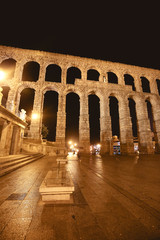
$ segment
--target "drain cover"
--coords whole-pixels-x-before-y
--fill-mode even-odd
[[[23,200],[27,194],[28,193],[14,193],[10,195],[6,200]]]

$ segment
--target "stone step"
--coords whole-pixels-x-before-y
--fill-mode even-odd
[[[14,165],[18,163],[19,163],[32,159],[34,157],[36,157],[40,155],[41,154],[35,154],[33,155],[28,155],[20,157],[13,158],[9,160],[6,160],[0,163],[0,169],[3,169]]]
[[[8,161],[7,158],[5,163],[4,160],[2,165],[1,163],[0,170],[0,176],[2,176],[15,170],[23,166],[28,164],[41,158],[45,155],[39,153],[38,154],[34,154],[22,157],[18,156],[20,157],[17,156],[17,158],[12,158],[12,161]]]
[[[26,154],[24,155],[11,155],[4,157],[0,157],[0,168],[5,164],[7,163],[14,162],[14,161],[23,159],[33,156],[31,155]]]

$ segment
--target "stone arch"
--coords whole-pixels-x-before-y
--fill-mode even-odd
[[[5,80],[12,79],[14,76],[16,65],[16,60],[12,58],[8,58],[10,59],[6,59],[1,62],[0,66],[0,70],[4,71],[5,73]]]
[[[45,77],[45,81],[54,82],[61,82],[61,71],[62,71],[60,66],[59,66],[55,64],[51,64],[47,66],[46,71]]]
[[[141,79],[142,86],[143,92],[147,92],[150,93],[151,92],[150,89],[150,84],[149,80],[145,77],[140,77]]]
[[[109,97],[109,104],[110,110],[111,122],[112,136],[117,135],[119,138],[120,136],[120,131],[119,116],[119,105],[118,107],[119,102],[116,96],[114,95],[116,94],[110,94]]]
[[[160,95],[160,80],[158,79],[156,79],[157,87],[159,95]]]
[[[57,85],[47,85],[49,86],[45,86],[42,90],[43,95],[48,91],[54,91],[58,93],[59,95],[59,87],[58,89]]]
[[[131,85],[132,86],[132,90],[135,91],[136,89],[135,90],[134,78],[129,74],[124,74],[124,77],[125,85]]]
[[[87,72],[87,80],[98,81],[99,81],[99,78],[100,74],[97,70],[93,69],[89,69]]]
[[[89,95],[88,95],[89,117],[90,134],[90,143],[93,144],[100,142],[100,98],[96,95],[94,91],[91,91]]]
[[[26,111],[27,116],[31,116],[31,113],[33,109],[34,99],[35,93],[35,89],[27,87],[21,86],[20,90],[19,88],[20,98],[19,106],[19,110],[20,112],[22,108],[23,109]],[[20,91],[21,89],[21,93]]]
[[[28,62],[24,65],[22,76],[22,81],[24,81],[37,82],[37,81],[39,77],[40,66],[39,63],[32,61]]]
[[[48,128],[48,132],[47,139],[49,141],[53,141],[53,143],[56,139],[56,131],[57,121],[58,103],[59,93],[56,91],[55,90],[46,88],[47,89],[43,90],[44,95],[43,96],[44,99],[43,104],[43,114],[42,123]]]
[[[75,82],[75,80],[76,78],[81,79],[81,72],[79,68],[75,67],[69,67],[67,70],[67,76],[66,83],[69,84],[74,84]]]
[[[89,89],[87,93],[87,95],[96,95],[99,99],[100,100],[101,99],[103,94],[102,94],[100,90],[96,88],[95,89],[93,88],[94,89]]]
[[[79,141],[79,125],[80,107],[80,98],[78,94],[72,91],[71,91],[66,94],[66,131],[65,135],[66,141],[70,140],[70,139],[77,142]]]
[[[108,79],[108,83],[111,83],[118,84],[118,78],[116,74],[110,71],[108,73],[107,71]]]

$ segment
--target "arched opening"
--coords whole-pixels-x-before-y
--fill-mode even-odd
[[[117,75],[112,72],[107,72],[108,78],[108,83],[111,83],[118,84],[118,79]]]
[[[147,78],[143,77],[141,77],[141,80],[143,92],[151,93],[150,92],[150,84]]]
[[[45,81],[54,82],[61,82],[61,69],[58,65],[54,64],[51,64],[47,66],[46,70]]]
[[[7,101],[8,97],[8,94],[10,90],[10,87],[6,86],[2,86],[3,90],[2,91],[3,96],[2,99],[2,103],[1,103],[5,108],[6,106]]]
[[[111,96],[109,97],[110,101],[109,105],[110,107],[110,112],[111,120],[112,132],[112,136],[116,136],[114,135],[118,136],[118,138],[120,137],[120,133],[119,118],[119,112],[118,99],[117,101],[116,97]]]
[[[95,95],[90,95],[88,96],[89,104],[89,116],[90,132],[90,142],[91,144],[95,144],[100,142],[100,99]]]
[[[47,91],[44,96],[43,114],[43,117],[42,122],[48,129],[48,134],[46,139],[49,141],[55,141],[56,137],[56,130],[57,120],[58,102],[58,93],[54,91]]]
[[[98,81],[99,81],[99,75],[100,75],[98,71],[93,69],[91,69],[87,71],[87,80]]]
[[[156,79],[157,87],[159,95],[160,95],[160,80],[158,79]]]
[[[70,140],[74,140],[72,141],[78,142],[79,140],[79,123],[80,107],[79,96],[75,93],[68,93],[66,97],[66,133],[65,135],[67,143]]]
[[[131,75],[127,74],[125,74],[124,77],[125,85],[131,85],[132,86],[132,90],[135,91],[134,79]]]
[[[5,73],[5,77],[6,81],[8,79],[12,79],[14,76],[16,64],[16,60],[15,60],[11,58],[10,58],[8,59],[7,59],[3,61],[2,62],[0,65],[0,70],[4,71]]]
[[[69,69],[68,67],[67,74],[67,84],[74,84],[75,82],[75,80],[76,78],[81,79],[81,72],[78,68],[74,67],[70,67]]]
[[[36,62],[32,61],[28,62],[24,65],[24,67],[22,77],[22,81],[29,81],[33,82],[31,81],[36,82],[38,80],[39,76],[40,65]]]
[[[130,117],[131,117],[132,129],[133,137],[135,138],[139,137],[138,136],[137,132],[138,134],[137,125],[137,119],[136,112],[135,101],[133,99],[129,98],[128,99],[129,103]]]
[[[144,101],[146,102],[147,106],[148,117],[150,124],[150,128],[152,132],[152,140],[154,145],[155,151],[159,151],[158,137],[157,134],[156,127],[154,119],[153,110],[152,106],[149,100]]]
[[[144,101],[146,102],[147,106],[148,117],[150,124],[150,128],[152,132],[155,132],[155,128],[153,116],[152,106],[149,100]]]
[[[35,90],[30,88],[24,88],[26,89],[22,90],[21,94],[19,108],[19,110],[20,112],[22,108],[23,109],[26,111],[26,115],[31,117],[31,115],[33,108],[34,98],[35,94]]]
[[[157,132],[156,126],[153,113],[153,109],[152,105],[148,99],[145,101],[147,105],[148,118],[150,123],[150,128],[152,132],[152,139],[154,147],[156,152],[159,152],[159,146]]]

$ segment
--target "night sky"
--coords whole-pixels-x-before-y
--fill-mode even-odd
[[[16,6],[15,3],[10,3],[9,6],[4,6],[0,18],[1,22],[0,37],[0,45],[12,46],[22,48],[39,50],[85,57],[105,60],[114,62],[118,62],[145,67],[160,69],[160,49],[159,45],[160,41],[159,26],[159,5],[154,4],[149,1],[143,5],[130,2],[128,4],[120,2],[104,2],[105,5],[97,1],[86,4],[70,3],[67,0],[67,3],[59,3],[55,1],[53,5],[37,3],[40,5],[31,5],[28,3],[23,4],[23,6]]]

